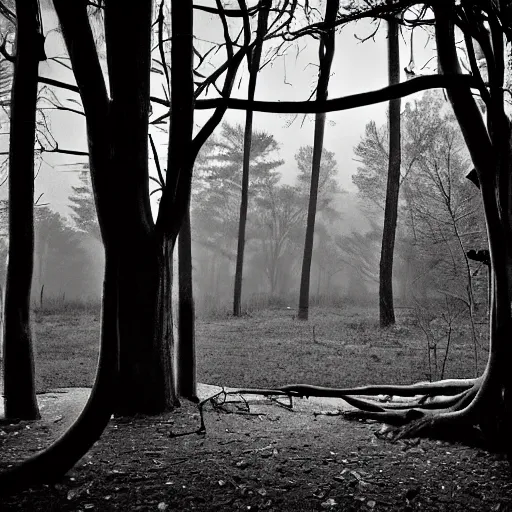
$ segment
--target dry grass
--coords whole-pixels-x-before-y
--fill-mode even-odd
[[[200,321],[197,325],[198,380],[204,383],[237,386],[270,387],[299,382],[327,386],[350,386],[368,383],[408,383],[428,378],[428,365],[425,335],[416,324],[413,313],[408,309],[398,310],[398,322],[395,328],[381,330],[377,324],[378,313],[376,309],[348,306],[342,309],[316,308],[311,310],[309,322],[295,320],[295,311],[284,308],[260,311],[237,319],[228,316],[212,321]],[[36,343],[36,366],[38,391],[59,387],[90,386],[93,381],[97,356],[99,329],[99,315],[81,311],[68,311],[63,313],[37,314],[34,327]],[[465,377],[474,375],[473,349],[467,326],[458,324],[452,334],[452,344],[447,364],[445,377]],[[480,368],[485,361],[485,351],[481,349]]]

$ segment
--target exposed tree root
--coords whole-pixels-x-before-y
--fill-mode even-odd
[[[344,417],[348,419],[370,419],[389,424],[396,427],[388,436],[392,439],[397,440],[405,438],[426,436],[447,439],[463,439],[469,442],[481,444],[482,438],[482,431],[478,426],[477,403],[476,398],[481,385],[481,380],[477,380],[472,388],[453,396],[439,396],[432,398],[430,402],[421,404],[417,403],[391,404],[380,405],[380,410],[373,408],[375,404],[370,401],[358,399],[353,405],[361,410],[344,413]],[[372,410],[364,409],[368,404],[372,406]],[[349,403],[353,402],[353,399],[343,398]]]
[[[278,397],[288,397],[291,403],[286,407],[292,409],[294,397],[329,397],[342,399],[359,410],[340,413],[347,419],[370,419],[397,427],[390,431],[390,438],[395,439],[422,436],[429,436],[458,439],[462,437],[466,440],[481,443],[483,429],[479,425],[479,394],[483,381],[483,376],[475,379],[449,379],[432,383],[420,383],[409,385],[383,385],[348,388],[331,388],[301,384],[286,385],[275,389],[263,388],[240,388],[229,391],[223,390],[199,403],[201,425],[196,433],[204,433],[203,406],[210,401],[214,406],[227,403],[227,396],[237,395],[247,405],[243,395],[263,395],[274,401]],[[388,395],[383,399],[375,398],[383,395]]]
[[[396,439],[428,435],[438,437],[454,437],[475,438],[477,423],[474,413],[476,398],[483,381],[483,377],[472,379],[449,379],[432,383],[418,383],[410,385],[380,385],[349,388],[331,388],[301,384],[288,385],[273,389],[239,389],[229,392],[229,394],[256,394],[272,397],[286,395],[290,397],[325,397],[340,398],[359,410],[342,413],[346,419],[371,419],[397,427],[392,433],[391,437]],[[387,394],[385,399],[375,398]],[[481,438],[481,430],[477,433]]]
[[[288,385],[277,388],[277,390],[303,397],[313,396],[322,397],[333,397],[342,398],[349,395],[365,395],[369,396],[384,395],[411,397],[424,394],[429,395],[455,395],[471,388],[481,381],[481,377],[474,379],[448,379],[431,383],[418,383],[410,385],[381,385],[365,386],[349,388],[332,388],[302,384],[298,384]]]
[[[463,392],[452,396],[441,396],[443,395],[434,396],[424,395],[417,399],[411,400],[394,402],[389,400],[385,401],[378,401],[370,399],[352,397],[349,395],[340,397],[349,404],[361,410],[360,412],[363,416],[365,411],[379,412],[416,409],[443,409],[455,406],[469,395],[473,396],[477,393],[473,387]]]

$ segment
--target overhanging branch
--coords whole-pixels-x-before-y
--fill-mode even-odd
[[[376,90],[323,101],[284,101],[280,102],[264,101],[251,101],[243,99],[229,98],[202,99],[195,102],[195,109],[202,110],[215,108],[222,106],[236,110],[251,110],[260,112],[290,114],[300,113],[309,114],[347,110],[383,102],[407,96],[420,91],[436,88],[455,88],[460,87],[477,88],[478,84],[473,75],[461,74],[459,75],[431,75],[421,76],[401,83]],[[162,103],[162,99],[157,102]]]
[[[310,101],[256,101],[250,102],[249,100],[232,98],[199,99],[195,101],[195,108],[199,110],[213,109],[222,106],[235,110],[251,110],[259,112],[290,114],[300,113],[305,114],[312,114],[322,112],[342,111],[388,101],[394,99],[407,96],[420,91],[436,88],[454,88],[464,86],[471,88],[478,88],[478,82],[474,76],[466,74],[452,75],[436,75],[420,76],[398,84],[371,91],[328,100],[324,102]],[[39,82],[69,90],[75,92],[79,92],[78,87],[73,85],[45,77],[39,77]],[[151,101],[166,107],[170,106],[169,101],[151,95]]]

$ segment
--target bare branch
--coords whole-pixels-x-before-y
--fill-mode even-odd
[[[14,12],[5,5],[5,3],[0,1],[0,14],[3,16],[9,21],[14,24],[16,23],[16,16]]]
[[[157,180],[154,178],[150,176],[150,179],[152,179],[156,181],[162,189],[163,189],[165,185],[165,181],[161,168],[160,162],[157,151],[156,152],[156,147],[154,143],[153,138],[151,134],[149,134],[149,139],[152,150],[155,163],[159,179]]]
[[[87,152],[82,151],[78,150],[71,150],[61,149],[57,146],[56,148],[50,149],[41,148],[38,152],[45,153],[55,153],[71,155],[82,156],[89,156],[89,153]]]
[[[298,113],[310,114],[321,112],[329,112],[346,110],[383,102],[402,97],[424,90],[435,88],[459,88],[465,86],[469,89],[478,87],[478,83],[472,75],[462,74],[455,75],[425,75],[394,85],[371,91],[323,101],[284,101],[280,102],[262,101],[250,101],[242,99],[230,98],[220,98],[196,100],[195,107],[200,110],[222,107],[237,110],[252,110],[261,112],[291,114]],[[162,105],[164,100],[158,100]]]
[[[38,81],[41,83],[45,83],[45,84],[64,89],[69,90],[73,92],[79,93],[80,92],[78,86],[70,84],[60,81],[53,79],[47,77],[39,76]]]

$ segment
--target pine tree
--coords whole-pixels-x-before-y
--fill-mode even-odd
[[[69,197],[70,207],[73,211],[71,216],[77,227],[81,230],[88,233],[96,239],[101,241],[101,235],[97,219],[96,209],[92,192],[89,170],[88,165],[80,172],[79,177],[81,184],[78,186],[72,186],[73,194]]]

